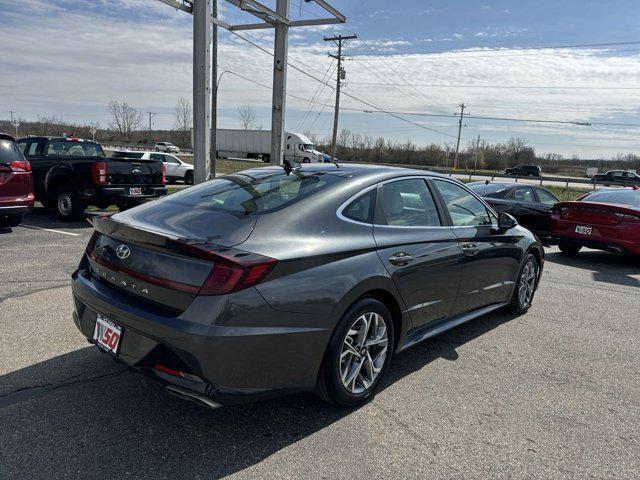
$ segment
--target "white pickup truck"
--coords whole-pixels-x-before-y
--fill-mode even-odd
[[[245,130],[217,129],[217,156],[221,158],[230,157],[262,159],[266,163],[270,162],[271,148],[271,131],[265,130]],[[323,163],[323,154],[315,149],[313,143],[309,138],[302,134],[289,132],[285,132],[284,139],[284,151],[285,159],[299,163]]]
[[[161,160],[165,166],[166,176],[168,182],[182,181],[186,184],[193,184],[193,165],[185,162],[173,155],[168,153],[160,153],[122,150],[112,152],[112,158],[129,158],[142,159]]]

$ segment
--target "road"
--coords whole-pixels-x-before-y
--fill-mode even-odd
[[[88,223],[61,224],[39,210],[26,217],[24,226],[0,232],[0,329],[0,479],[117,478],[149,479],[284,478],[376,479],[381,478],[485,479],[490,478],[576,478],[636,479],[640,470],[640,326],[638,308],[640,265],[605,253],[586,251],[577,258],[564,257],[550,248],[543,280],[530,313],[517,317],[501,311],[452,330],[396,357],[381,391],[372,402],[356,410],[332,409],[310,394],[242,406],[208,410],[167,395],[161,386],[138,374],[132,373],[87,343],[73,326],[69,279],[91,234]]]

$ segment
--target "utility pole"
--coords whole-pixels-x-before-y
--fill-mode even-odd
[[[95,141],[95,134],[97,131],[97,127],[95,123],[91,121],[90,126],[90,132],[92,136],[92,141]]]
[[[283,147],[284,141],[284,121],[286,93],[286,86],[288,55],[288,33],[289,27],[288,23],[277,22],[275,26],[274,58],[273,69],[272,115],[272,145],[270,161],[270,165],[283,165],[284,153]],[[276,0],[276,13],[282,17],[288,18],[290,9],[290,0]]]
[[[19,135],[18,134],[18,128],[20,124],[17,119],[14,119],[14,112],[13,110],[9,110],[10,116],[10,123],[14,126],[15,130],[15,138],[17,139]]]
[[[210,157],[209,170],[207,173],[207,179],[214,178],[216,173],[217,149],[217,103],[218,86],[219,80],[217,75],[218,53],[218,25],[212,22],[211,29],[211,50],[212,54],[211,73],[212,96],[211,97],[211,121],[210,144]],[[212,18],[217,20],[218,11],[217,4],[217,0],[212,0]]]
[[[343,42],[352,39],[356,39],[358,35],[352,34],[354,35],[344,36],[340,35],[331,37],[324,37],[324,41],[332,41],[337,45],[338,49],[337,55],[329,54],[330,57],[337,59],[337,78],[335,100],[335,105],[331,153],[331,157],[332,161],[335,161],[337,142],[337,137],[340,101],[341,82],[345,77],[345,72],[342,66],[342,52]]]
[[[152,126],[152,120],[155,115],[157,115],[157,112],[147,112],[148,116],[149,126],[149,131],[151,134]]]
[[[480,135],[478,135],[476,145],[475,152],[474,171],[474,172],[477,171],[477,166],[479,153],[480,139]]]
[[[193,25],[193,118],[193,150],[194,172],[194,185],[206,181],[209,169],[210,153],[210,139],[212,87],[211,78],[211,22],[213,18],[213,0],[199,0],[192,3]]]
[[[461,110],[460,109],[459,127],[456,146],[454,159],[453,162],[453,169],[455,170],[457,167],[457,163],[459,150],[459,146],[461,137],[461,131],[463,118],[464,114],[464,110],[467,106],[463,103],[459,105]]]

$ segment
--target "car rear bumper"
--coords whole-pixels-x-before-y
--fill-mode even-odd
[[[571,221],[554,218],[555,214],[552,218],[552,239],[555,243],[564,242],[571,243],[585,247],[608,251],[621,254],[627,254],[636,255],[640,254],[640,225],[636,226],[632,226],[620,224],[614,226],[592,225],[587,222],[579,223]],[[576,226],[584,224],[592,228],[592,235],[587,235],[576,233]]]
[[[254,288],[219,297],[197,297],[185,311],[176,316],[160,315],[142,302],[95,279],[82,266],[71,278],[75,308],[73,319],[77,327],[91,343],[97,314],[102,315],[123,328],[117,360],[169,386],[179,387],[171,392],[186,397],[192,394],[225,405],[265,399],[302,391],[309,391],[314,388],[318,370],[333,328],[331,321],[325,316],[317,316],[310,324],[309,315],[275,312]],[[171,375],[153,368],[159,364],[189,373],[186,377]]]
[[[86,199],[95,201],[106,200],[131,199],[129,200],[142,199],[157,198],[161,196],[167,195],[167,188],[164,186],[156,186],[130,185],[132,186],[118,187],[105,187],[98,189],[88,189],[84,191],[82,197]],[[138,195],[131,195],[131,188],[142,188],[142,194]]]
[[[7,214],[24,214],[30,212],[34,207],[34,200],[33,196],[20,199],[0,199],[0,215]]]

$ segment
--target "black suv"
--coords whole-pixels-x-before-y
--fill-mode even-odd
[[[534,165],[519,165],[505,169],[505,174],[510,175],[528,176],[532,176],[539,177],[541,174],[541,167]]]

